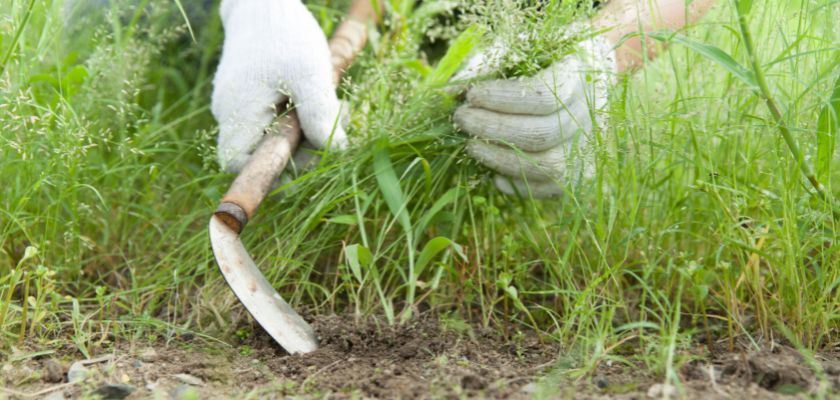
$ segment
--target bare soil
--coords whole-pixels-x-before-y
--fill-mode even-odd
[[[781,344],[766,344],[763,351],[731,350],[722,343],[710,350],[701,344],[696,347],[696,361],[687,362],[677,373],[682,383],[680,388],[662,384],[662,373],[653,373],[648,365],[602,361],[593,373],[574,379],[562,370],[586,360],[573,360],[559,347],[541,342],[533,335],[519,334],[512,339],[503,338],[495,331],[455,324],[428,315],[394,328],[374,319],[355,320],[352,316],[310,316],[322,346],[310,355],[288,355],[261,331],[248,336],[233,346],[189,338],[162,343],[144,344],[115,343],[93,356],[99,359],[84,366],[86,373],[83,380],[68,384],[68,371],[73,363],[82,359],[71,347],[56,353],[30,348],[19,350],[3,363],[0,373],[0,398],[88,398],[92,396],[135,399],[146,398],[178,399],[211,398],[283,398],[290,396],[309,398],[598,398],[637,399],[668,396],[702,399],[755,398],[804,398],[822,393],[833,393],[840,373],[840,356],[828,354],[817,355],[813,365],[792,348]]]

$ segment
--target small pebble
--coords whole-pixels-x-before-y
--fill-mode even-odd
[[[42,376],[44,381],[50,383],[58,383],[63,382],[64,378],[64,369],[61,364],[53,359],[49,359],[44,362],[43,374]]]
[[[150,347],[147,347],[141,351],[138,357],[142,362],[152,363],[158,360],[159,356],[155,349]]]
[[[65,398],[64,393],[61,391],[55,391],[44,397],[43,396],[43,400],[64,400]]]
[[[527,384],[520,389],[521,392],[527,395],[532,395],[538,392],[538,385],[534,382],[532,382]]]
[[[100,387],[93,393],[99,396],[104,400],[121,400],[129,396],[129,395],[136,390],[133,386],[125,384],[106,384]]]
[[[604,389],[608,387],[609,386],[609,382],[607,378],[603,376],[597,376],[593,378],[593,382],[596,387],[600,389]]]
[[[160,387],[160,382],[158,381],[151,381],[153,382],[148,382],[145,386],[146,389],[153,392],[158,389],[159,385]]]
[[[182,373],[180,374],[176,374],[175,377],[184,383],[190,385],[197,386],[201,386],[204,384],[203,380],[199,378],[189,374]]]
[[[404,359],[409,359],[415,356],[417,352],[417,347],[415,346],[409,345],[402,347],[399,351],[399,355]]]
[[[75,383],[83,381],[87,377],[89,370],[80,362],[74,362],[69,368],[67,374],[69,384],[70,383]]]
[[[678,392],[676,388],[672,385],[668,384],[663,384],[659,383],[654,385],[650,387],[646,395],[651,398],[673,398],[677,397]]]

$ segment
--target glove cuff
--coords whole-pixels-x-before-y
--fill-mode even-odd
[[[610,41],[601,35],[598,35],[580,42],[578,45],[583,51],[582,58],[593,70],[615,75],[619,69],[616,61],[616,52],[614,47]]]
[[[581,60],[589,66],[592,70],[607,73],[613,75],[617,73],[618,67],[616,60],[616,52],[614,46],[607,38],[600,34],[596,35],[592,35],[593,28],[588,23],[580,22],[574,22],[564,29],[563,37],[568,40],[574,38],[586,38],[577,44],[578,48],[583,51],[578,52]]]

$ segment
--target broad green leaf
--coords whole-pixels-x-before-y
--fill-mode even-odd
[[[419,237],[436,215],[447,205],[456,199],[458,194],[458,187],[453,187],[446,192],[441,196],[435,202],[423,215],[418,221],[418,223],[415,229],[415,237]]]
[[[658,330],[659,326],[649,321],[638,321],[636,322],[628,323],[620,326],[615,329],[615,332],[622,332],[632,330],[641,329],[645,329]]]
[[[749,14],[751,10],[752,6],[752,0],[738,0],[738,11],[739,15],[741,15],[745,16]]]
[[[415,7],[416,0],[401,0],[398,7],[395,7],[399,12],[401,16],[410,16]]]
[[[345,257],[354,276],[360,284],[364,282],[364,276],[362,272],[362,266],[370,265],[372,261],[372,255],[369,249],[359,244],[355,244],[345,247]]]
[[[454,9],[460,4],[456,1],[450,0],[437,0],[435,1],[424,1],[418,6],[414,10],[411,16],[412,22],[416,24],[421,23],[427,20]]]
[[[415,268],[415,272],[416,276],[420,276],[425,268],[437,254],[446,249],[453,246],[460,255],[460,246],[449,239],[445,237],[440,236],[432,239],[424,246],[418,258]]]
[[[727,53],[718,47],[698,42],[683,35],[666,30],[660,30],[648,34],[648,36],[660,41],[680,44],[694,51],[705,58],[710,60],[716,63],[725,69],[752,89],[757,89],[758,85],[754,73],[743,66],[734,59]]]
[[[71,97],[77,93],[79,89],[89,75],[87,69],[81,65],[77,65],[66,74],[62,80],[62,90],[64,93],[65,97]]]
[[[425,185],[427,194],[432,192],[433,174],[429,162],[425,158],[421,158],[421,164],[423,168],[425,177]]]
[[[513,279],[512,275],[508,271],[504,271],[499,274],[499,276],[495,282],[497,287],[498,288],[503,289],[503,290],[508,286],[510,285]]]
[[[433,70],[427,65],[419,60],[414,60],[410,60],[400,63],[403,65],[410,69],[411,69],[418,73],[423,78],[427,77]]]
[[[59,87],[59,82],[54,73],[40,73],[38,74],[32,74],[29,78],[29,84],[32,84],[41,82],[45,82],[55,87]]]
[[[459,35],[450,46],[446,53],[432,72],[426,77],[426,85],[439,86],[448,82],[452,75],[454,75],[479,42],[483,32],[478,26],[471,26]]]
[[[522,301],[522,299],[518,296],[519,292],[517,288],[512,285],[505,287],[504,289],[510,300],[512,300],[515,307],[520,311],[529,315],[529,311]]]
[[[357,219],[355,215],[343,214],[345,215],[340,215],[334,216],[326,220],[327,224],[328,223],[347,225],[357,225]]]
[[[515,286],[510,285],[505,287],[505,291],[511,299],[517,302],[519,301],[518,290]]]
[[[39,252],[38,248],[34,246],[26,246],[23,257],[17,262],[16,268],[21,268],[25,262],[38,256]]]
[[[65,75],[64,80],[70,83],[77,84],[82,84],[89,75],[87,70],[84,66],[80,65],[76,65]]]
[[[407,203],[396,173],[393,167],[387,147],[381,146],[375,150],[373,159],[374,169],[374,174],[381,192],[391,212],[400,224],[407,235],[411,236],[411,224],[408,213],[406,209]]]
[[[317,210],[308,217],[305,229],[307,232],[312,230],[324,221],[324,216],[330,212],[340,204],[354,196],[352,194],[332,199],[331,201],[319,203]]]
[[[817,175],[821,180],[826,178],[829,173],[836,145],[836,138],[839,131],[840,133],[840,76],[835,83],[833,92],[828,104],[823,108],[819,116],[817,127],[817,145],[818,143],[816,166]]]

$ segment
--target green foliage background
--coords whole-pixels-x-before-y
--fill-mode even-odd
[[[454,1],[391,1],[366,50],[342,86],[342,96],[351,102],[352,152],[330,155],[266,203],[246,232],[246,244],[272,283],[294,304],[321,312],[375,314],[394,324],[430,308],[451,318],[492,326],[514,338],[521,329],[535,329],[580,355],[574,365],[583,371],[605,359],[642,358],[655,370],[672,373],[697,335],[724,340],[781,338],[814,350],[834,346],[838,339],[840,264],[837,227],[830,204],[812,196],[761,97],[722,64],[680,43],[635,75],[624,77],[612,94],[609,130],[595,132],[597,175],[550,202],[498,195],[486,172],[463,154],[464,136],[454,130],[449,116],[457,103],[440,88],[472,47],[466,39],[431,58],[437,43],[451,43],[465,27],[453,22]],[[217,273],[206,233],[206,222],[232,177],[220,173],[214,161],[215,124],[208,110],[212,76],[223,35],[216,5],[187,10],[194,40],[175,1],[115,2],[106,7],[76,8],[62,1],[0,0],[0,215],[0,349],[22,342],[48,348],[70,343],[84,354],[109,342],[109,332],[132,338],[175,336],[189,330],[209,339],[226,340],[249,319]],[[838,165],[836,154],[840,3],[805,0],[754,5],[747,18],[756,44],[755,55],[797,143],[829,193],[837,193]],[[680,33],[691,41],[712,46],[741,65],[749,65],[733,5],[723,1],[701,24]],[[466,18],[487,43],[497,35],[513,35],[510,20]],[[325,1],[309,5],[328,34],[339,20],[343,4]],[[558,26],[587,12],[558,3]],[[619,344],[631,339],[640,344],[629,352]],[[499,2],[516,18],[512,2]],[[535,65],[517,65],[521,72],[533,71]]]

